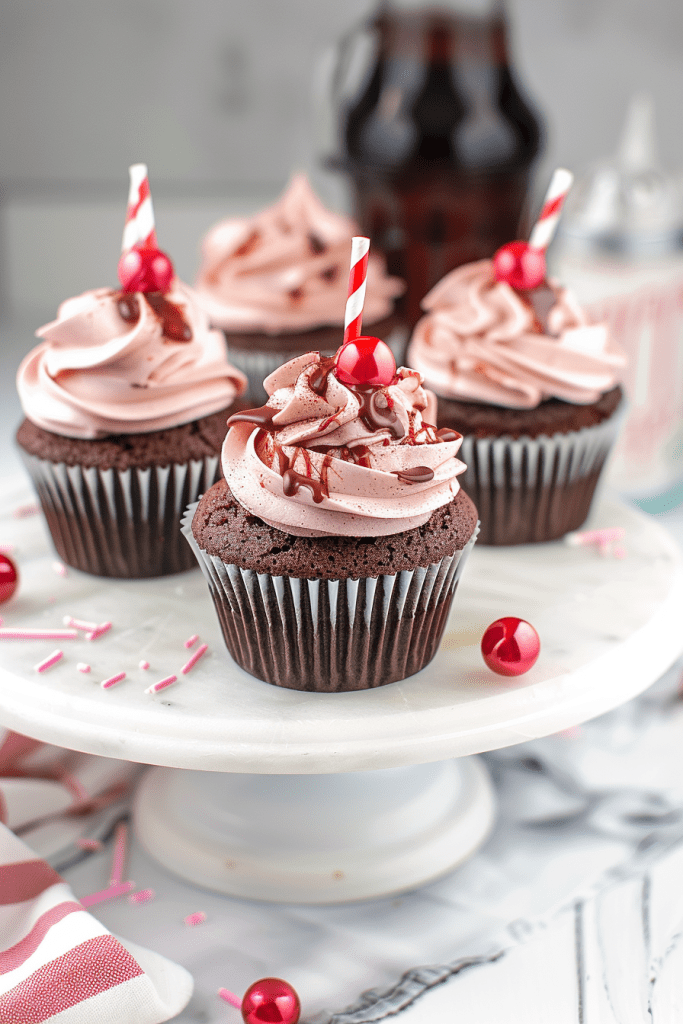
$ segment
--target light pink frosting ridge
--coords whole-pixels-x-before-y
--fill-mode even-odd
[[[308,353],[283,364],[263,382],[270,399],[262,409],[233,417],[222,452],[223,471],[232,493],[246,509],[277,529],[299,536],[385,536],[422,526],[436,509],[450,502],[459,491],[457,477],[466,467],[455,457],[463,438],[453,430],[439,432],[422,419],[430,401],[418,373],[401,367],[388,387],[359,389],[346,386],[332,373],[333,360],[321,360],[319,353]]]
[[[299,173],[277,203],[254,217],[230,218],[222,221],[207,233],[202,246],[203,260],[196,283],[197,293],[213,324],[231,332],[284,333],[343,323],[347,295],[352,236],[358,233],[357,226],[349,218],[327,211],[312,190],[305,176]],[[372,324],[391,314],[394,299],[404,291],[403,281],[386,275],[383,257],[373,253],[369,259],[363,323]]]
[[[552,397],[576,404],[591,404],[618,383],[627,356],[610,337],[604,324],[590,324],[569,292],[552,279],[534,293],[517,293],[509,284],[495,281],[492,260],[483,260],[457,268],[441,280],[421,302],[426,314],[416,326],[408,351],[408,362],[423,374],[426,384],[444,397],[467,401],[478,401],[511,408],[532,408]]]
[[[39,426],[62,436],[90,439],[120,433],[142,433],[181,425],[228,407],[247,385],[243,374],[228,363],[223,333],[209,328],[208,320],[188,287],[175,280],[165,295],[126,294],[105,288],[90,291],[61,303],[56,320],[35,332],[43,341],[24,358],[18,370],[17,385],[25,415]]]

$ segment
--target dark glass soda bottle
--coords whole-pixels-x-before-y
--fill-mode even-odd
[[[341,44],[336,79],[338,153],[331,163],[349,174],[354,187],[355,213],[363,230],[386,256],[389,271],[408,281],[403,313],[412,325],[420,316],[420,299],[446,272],[463,263],[491,256],[500,245],[520,236],[520,221],[528,194],[531,169],[541,145],[542,124],[517,87],[508,58],[506,20],[500,7],[474,14],[465,12],[453,2],[420,7],[419,0],[411,0],[409,8],[385,2],[361,33],[353,33]],[[354,88],[349,90],[349,77],[354,77]]]

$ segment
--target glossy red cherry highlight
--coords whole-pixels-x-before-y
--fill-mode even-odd
[[[149,247],[135,247],[122,254],[118,264],[118,275],[124,292],[160,292],[165,293],[169,288],[174,276],[174,268],[168,256],[158,249]]]
[[[542,249],[532,248],[526,241],[513,241],[499,248],[493,258],[495,280],[507,283],[516,290],[531,290],[539,286],[545,280],[546,268],[545,253]]]
[[[265,978],[254,982],[247,990],[242,1000],[241,1011],[245,1024],[297,1024],[300,1013],[300,1002],[296,991],[284,980],[277,978]]]
[[[335,375],[343,384],[360,386],[364,385],[385,386],[390,384],[396,374],[396,364],[392,353],[386,343],[376,337],[363,336],[347,343],[338,350],[336,357]]]
[[[537,660],[540,652],[540,640],[538,634],[532,625],[526,621],[516,617],[504,617],[494,622],[486,629],[481,642],[482,655],[487,665],[492,671],[505,676],[518,676],[530,670]]]
[[[0,603],[4,603],[12,597],[18,585],[18,572],[14,563],[8,556],[0,553]]]

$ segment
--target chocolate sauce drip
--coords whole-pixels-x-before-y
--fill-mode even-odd
[[[325,397],[327,389],[327,378],[335,365],[336,361],[335,357],[328,357],[321,360],[319,364],[309,377],[309,385],[314,392],[320,396]]]
[[[288,467],[282,476],[283,482],[283,491],[286,496],[291,497],[297,494],[300,489],[304,487],[308,487],[312,493],[314,503],[321,503],[325,496],[322,482],[302,474]]]
[[[163,336],[173,341],[188,342],[192,340],[192,330],[184,318],[181,307],[171,302],[160,292],[141,293],[161,323]]]
[[[273,419],[281,410],[271,407],[267,404],[258,408],[238,412],[230,416],[226,423],[228,427],[238,422],[248,422],[270,430],[273,426]]]
[[[234,256],[242,257],[247,255],[252,252],[259,242],[260,240],[260,233],[258,230],[254,230],[242,244],[234,252]]]
[[[308,241],[311,251],[314,255],[318,255],[324,253],[327,247],[323,241],[319,237],[312,233],[308,233]]]
[[[461,436],[456,430],[446,427],[436,430],[436,435],[439,440],[443,442],[449,442],[458,440]]]
[[[399,418],[393,408],[393,402],[385,392],[374,388],[366,389],[356,387],[351,389],[357,396],[360,402],[360,417],[367,427],[372,431],[383,429],[388,429],[394,439],[399,440],[405,436],[405,432]]]
[[[140,315],[140,306],[136,295],[132,293],[122,293],[117,301],[117,307],[119,314],[124,321],[129,324],[134,324],[138,322]]]
[[[405,470],[393,471],[396,476],[403,482],[410,483],[426,483],[432,481],[434,477],[434,472],[431,468],[423,466],[415,466]]]

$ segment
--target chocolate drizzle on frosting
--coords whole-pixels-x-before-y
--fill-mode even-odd
[[[402,470],[394,471],[394,474],[403,482],[411,484],[424,483],[431,482],[434,478],[434,472],[431,468],[423,466],[416,466]]]
[[[191,341],[193,337],[192,329],[184,318],[181,307],[171,302],[160,292],[139,293],[146,301],[161,324],[162,335],[172,341],[187,342]],[[138,293],[132,293],[122,292],[117,301],[117,309],[124,322],[133,325],[140,320],[140,305]]]
[[[242,422],[248,422],[264,428],[268,430],[272,429],[274,417],[281,411],[266,404],[261,407],[232,414],[227,421],[228,429],[233,423]]]
[[[363,389],[356,387],[349,387],[360,401],[359,416],[371,432],[387,428],[394,439],[399,440],[405,436],[405,432],[400,420],[393,408],[393,401],[384,389],[371,388]]]

